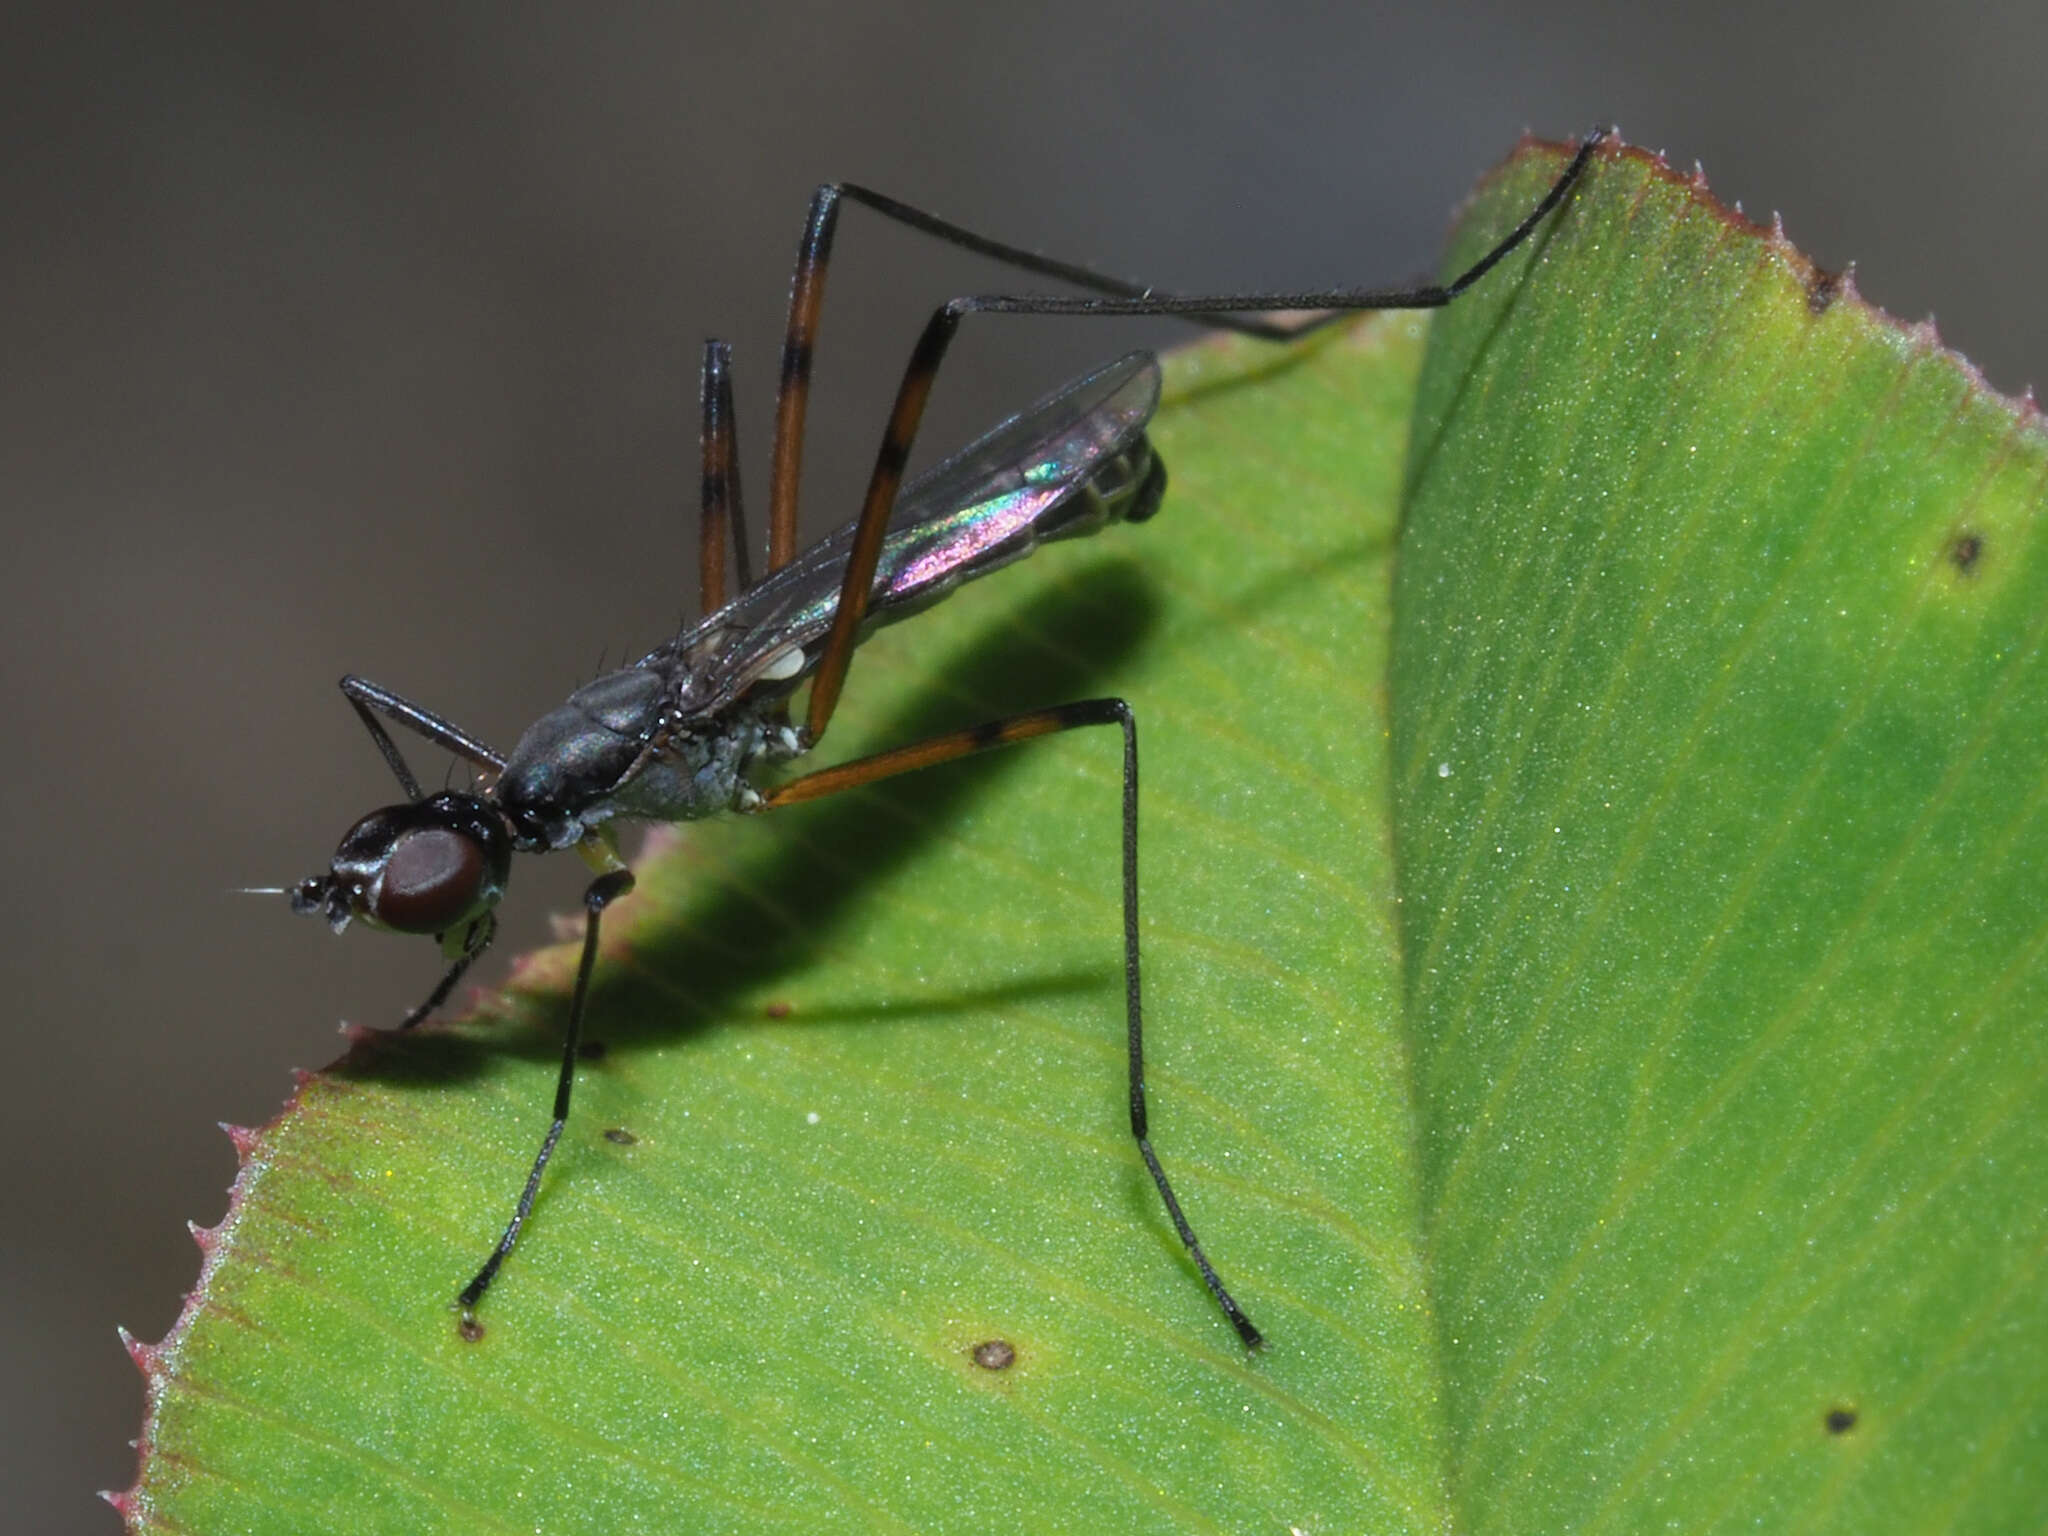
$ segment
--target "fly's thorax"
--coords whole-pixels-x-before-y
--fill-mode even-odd
[[[673,704],[680,680],[661,667],[642,665],[605,675],[579,690],[529,728],[514,747],[491,795],[531,847],[565,848],[579,842],[596,825],[615,818],[673,821],[698,819],[742,806],[753,797],[744,777],[747,766],[759,756],[787,757],[792,744],[774,706],[744,701],[709,715],[681,715]]]
[[[656,670],[635,667],[604,675],[574,693],[524,731],[509,755],[491,796],[530,843],[554,849],[578,843],[590,822],[589,811],[615,792],[633,771],[661,726],[666,699],[665,679]]]

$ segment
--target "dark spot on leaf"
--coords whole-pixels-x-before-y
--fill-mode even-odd
[[[618,1127],[614,1127],[605,1129],[602,1134],[607,1141],[620,1146],[629,1146],[636,1145],[639,1138],[633,1133],[626,1129]]]
[[[1842,274],[1838,272],[1829,272],[1816,268],[1807,285],[1807,304],[1810,312],[1816,316],[1825,314],[1838,295],[1842,282]]]
[[[1830,1434],[1837,1435],[1845,1434],[1853,1428],[1858,1421],[1858,1412],[1851,1407],[1837,1406],[1829,1410],[1824,1417],[1824,1426]]]
[[[1974,532],[1965,532],[1958,535],[1950,544],[1948,554],[1951,562],[1959,572],[1966,574],[1972,572],[1982,555],[1984,542],[1982,536]]]
[[[1009,1342],[999,1339],[991,1339],[975,1345],[970,1355],[977,1366],[990,1371],[999,1371],[1009,1368],[1016,1360],[1016,1350]]]
[[[771,1019],[781,1019],[789,1017],[793,1011],[793,1005],[786,1001],[774,1001],[767,1004],[764,1010],[766,1016]]]
[[[609,1049],[605,1041],[592,1039],[582,1042],[578,1048],[578,1054],[581,1059],[592,1061],[600,1061],[606,1057]]]
[[[484,1337],[485,1329],[473,1313],[464,1310],[458,1322],[458,1334],[465,1342],[473,1344],[478,1342]]]

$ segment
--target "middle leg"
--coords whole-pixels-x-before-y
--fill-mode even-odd
[[[1122,784],[1122,900],[1129,1125],[1137,1148],[1173,1225],[1214,1299],[1248,1348],[1261,1347],[1264,1338],[1233,1297],[1205,1253],[1150,1141],[1144,1065],[1138,898],[1138,765],[1135,717],[1128,703],[1120,698],[1095,698],[1014,715],[808,774],[763,793],[760,811],[826,796],[989,749],[1090,726],[1115,725],[1121,728],[1124,746]]]

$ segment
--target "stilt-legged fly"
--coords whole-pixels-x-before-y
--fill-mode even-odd
[[[1347,311],[1440,308],[1480,279],[1566,198],[1603,136],[1593,133],[1523,221],[1472,267],[1444,286],[1274,294],[1166,295],[994,241],[856,185],[826,185],[813,198],[795,268],[777,398],[766,575],[751,578],[737,472],[728,348],[707,343],[702,371],[702,620],[639,661],[580,688],[502,754],[440,716],[359,677],[340,684],[407,797],[362,819],[345,835],[327,871],[291,889],[294,911],[436,938],[449,964],[445,976],[402,1026],[412,1027],[438,1007],[491,941],[514,853],[579,848],[600,871],[585,894],[587,918],[550,1123],[502,1236],[457,1298],[466,1324],[514,1247],[567,1118],[603,909],[633,885],[611,842],[614,820],[690,820],[728,811],[759,813],[1000,746],[1087,726],[1116,726],[1123,734],[1123,943],[1131,1132],[1169,1218],[1212,1294],[1247,1347],[1263,1340],[1208,1260],[1148,1139],[1139,982],[1136,720],[1122,698],[1083,699],[991,721],[778,783],[756,781],[823,738],[861,638],[1049,541],[1148,518],[1158,509],[1167,478],[1144,433],[1161,387],[1155,359],[1136,351],[1060,390],[905,487],[901,478],[939,364],[963,316],[975,313],[1184,317],[1277,340],[1298,335]],[[1089,291],[1085,296],[983,295],[954,299],[932,313],[905,370],[857,519],[804,552],[796,551],[797,489],[813,345],[838,211],[851,201],[945,242]],[[456,754],[488,775],[480,791],[425,794],[385,725],[386,719]],[[731,543],[739,593],[727,601],[724,550]],[[794,692],[811,685],[801,726],[789,714]],[[1307,318],[1252,319],[1291,310]]]

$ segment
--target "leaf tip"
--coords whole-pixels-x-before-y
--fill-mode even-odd
[[[254,1128],[236,1125],[224,1121],[217,1124],[231,1141],[240,1163],[247,1164],[260,1144],[260,1133]]]
[[[1908,335],[1913,344],[1937,352],[1944,349],[1936,318],[1931,312],[1908,328]]]
[[[117,1328],[117,1333],[125,1350],[147,1383],[154,1385],[162,1375],[163,1343],[152,1344],[141,1341],[123,1326]]]

